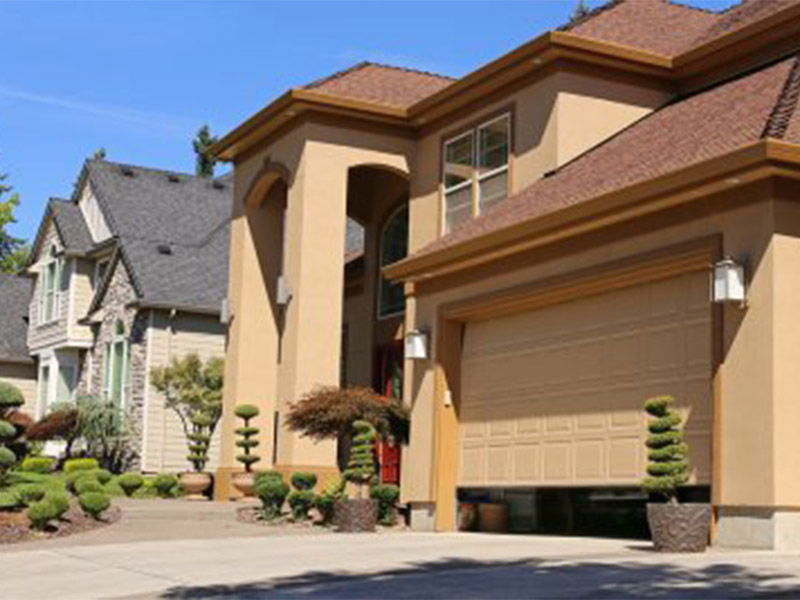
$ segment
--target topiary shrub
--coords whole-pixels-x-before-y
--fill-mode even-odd
[[[111,502],[108,496],[101,492],[89,491],[79,495],[79,502],[81,507],[85,513],[95,519],[99,519],[102,513],[110,507]]]
[[[97,481],[92,470],[76,470],[66,476],[65,481],[65,487],[67,491],[77,495],[75,486],[78,481],[84,479],[89,479]]]
[[[144,485],[144,478],[139,473],[129,472],[120,475],[117,479],[118,484],[125,494],[126,496],[130,497],[139,489]]]
[[[308,490],[312,490],[316,485],[317,481],[317,477],[314,473],[302,472],[298,472],[291,475],[291,483],[294,488],[299,491]]]
[[[12,511],[23,505],[16,490],[4,490],[0,492],[0,511]]]
[[[99,465],[97,460],[93,458],[73,458],[75,459],[70,459],[65,462],[63,470],[65,474],[69,475],[77,471],[94,471],[99,469]]]
[[[34,457],[26,457],[21,464],[20,469],[25,472],[31,472],[35,473],[48,474],[52,472],[56,463],[55,458],[40,456]]]
[[[289,486],[278,477],[273,475],[258,479],[255,484],[255,490],[256,496],[262,501],[264,517],[268,520],[272,520],[280,516],[283,505],[289,492]]]
[[[56,518],[61,518],[70,509],[70,500],[68,494],[61,492],[50,492],[45,495],[44,500],[53,504],[56,512]]]
[[[153,487],[156,491],[159,497],[164,498],[170,498],[175,497],[179,483],[178,479],[175,475],[163,473],[158,475],[153,479],[152,484]]]
[[[192,430],[187,436],[190,453],[186,459],[192,464],[194,472],[202,472],[208,460],[208,455],[211,439],[211,432],[210,428],[213,421],[212,417],[204,413],[200,412],[195,414],[191,417]]]
[[[74,484],[74,490],[78,496],[88,492],[98,492],[100,493],[105,492],[103,486],[96,478],[89,476],[86,476],[78,479]]]
[[[289,493],[287,500],[292,511],[293,520],[302,521],[307,520],[309,511],[315,505],[316,495],[312,490],[296,490]]]
[[[104,485],[110,482],[113,478],[113,474],[109,471],[105,469],[97,469],[90,472],[100,484]]]
[[[236,456],[236,460],[243,464],[246,472],[252,471],[252,465],[260,461],[260,457],[250,452],[259,445],[259,441],[253,438],[261,431],[258,428],[250,426],[250,420],[258,415],[259,411],[258,407],[248,404],[236,406],[235,415],[244,421],[244,426],[236,429],[235,432],[241,439],[236,441],[236,446],[243,449],[243,453]]]
[[[258,484],[258,482],[270,479],[276,479],[283,482],[283,474],[276,470],[269,470],[257,473],[255,477],[255,483]]]
[[[17,495],[22,504],[26,506],[30,506],[35,503],[40,501],[45,497],[46,491],[43,487],[35,484],[26,484],[17,487]]]
[[[354,432],[348,465],[342,476],[357,488],[357,495],[359,499],[364,498],[364,490],[372,481],[376,474],[375,453],[376,430],[369,422],[360,420],[353,423]]]
[[[650,399],[645,403],[645,410],[651,418],[648,424],[649,435],[646,442],[649,462],[647,469],[648,476],[641,483],[645,492],[660,496],[671,503],[677,503],[677,489],[687,483],[689,478],[688,446],[684,440],[681,427],[682,419],[680,415],[674,408],[674,399],[670,396],[663,396]]]
[[[22,431],[8,420],[10,416],[16,409],[24,404],[24,398],[21,391],[11,384],[0,381],[0,484],[5,477],[6,472],[17,463],[19,457],[17,453],[21,450],[19,441]],[[11,448],[18,448],[16,452]]]
[[[344,493],[345,481],[340,475],[328,481],[323,490],[317,497],[315,501],[315,505],[320,514],[323,524],[329,524],[333,518],[335,505]]]
[[[46,528],[49,522],[59,517],[58,506],[54,503],[48,500],[42,500],[29,505],[27,512],[27,516],[33,528],[43,530]]]
[[[371,493],[371,498],[378,501],[378,518],[382,525],[393,525],[395,520],[395,506],[399,498],[400,490],[397,485],[389,484],[380,484],[372,487],[370,491]]]

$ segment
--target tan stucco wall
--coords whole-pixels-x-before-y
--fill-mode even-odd
[[[0,362],[0,381],[13,385],[19,389],[23,394],[25,399],[25,403],[21,410],[31,416],[35,416],[36,412],[37,384],[37,369],[35,364],[20,364],[16,363]]]
[[[776,457],[773,435],[776,404],[784,401],[773,395],[777,363],[773,364],[776,260],[776,242],[771,236],[774,226],[774,205],[769,187],[748,191],[750,199],[762,201],[672,226],[665,221],[660,230],[606,239],[591,250],[567,255],[501,275],[471,282],[467,285],[415,299],[414,310],[408,312],[407,327],[430,327],[434,346],[436,341],[435,325],[438,308],[444,304],[582,269],[714,234],[722,234],[725,254],[749,259],[752,270],[749,306],[745,312],[733,307],[725,307],[725,357],[721,373],[723,406],[721,417],[722,442],[720,503],[726,504],[768,505],[779,499],[774,478],[778,468],[791,469],[793,459],[786,459],[784,468]],[[411,441],[403,459],[415,468],[403,470],[403,501],[427,502],[433,501],[434,435],[431,424],[434,412],[434,362],[408,362],[406,400],[413,406]],[[796,242],[778,241],[778,256],[788,256]],[[780,336],[791,336],[792,327]]]

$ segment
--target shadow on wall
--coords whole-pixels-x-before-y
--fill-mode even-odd
[[[195,598],[393,598],[618,598],[625,599],[648,598],[800,598],[800,586],[781,582],[793,574],[788,570],[781,573],[724,563],[688,568],[673,564],[624,561],[613,563],[545,561],[477,561],[450,559],[418,564],[409,569],[383,571],[365,575],[345,575],[340,573],[310,572],[302,575],[275,580],[234,585],[217,585],[171,588],[159,597],[172,599]]]

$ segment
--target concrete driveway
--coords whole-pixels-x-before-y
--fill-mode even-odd
[[[391,533],[374,535],[282,535],[249,525],[228,529],[223,518],[210,528],[203,525],[204,511],[230,511],[232,507],[206,505],[206,509],[185,507],[186,520],[198,523],[193,539],[163,538],[163,532],[180,533],[182,526],[170,526],[162,519],[139,518],[135,533],[122,522],[105,530],[106,538],[88,543],[83,535],[66,540],[19,545],[0,553],[0,599],[52,598],[564,598],[709,598],[800,597],[800,555],[750,552],[728,553],[712,552],[699,556],[666,556],[650,552],[646,543],[612,540],[500,535]],[[164,510],[180,512],[181,503],[171,503]],[[116,542],[109,543],[117,526]]]

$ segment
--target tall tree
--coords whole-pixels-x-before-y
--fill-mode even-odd
[[[570,18],[569,24],[573,24],[579,21],[590,14],[591,10],[587,4],[586,0],[577,0],[575,8]]]
[[[208,152],[208,148],[217,141],[217,137],[211,135],[208,125],[203,125],[198,131],[192,143],[194,151],[196,155],[196,174],[201,177],[205,177],[210,178],[214,176],[214,170],[216,161]]]
[[[17,273],[23,268],[27,259],[28,249],[24,241],[11,235],[8,231],[8,226],[16,222],[14,211],[19,204],[18,194],[13,194],[4,200],[3,196],[11,192],[12,187],[4,183],[7,178],[6,174],[0,174],[0,272],[7,273]]]

